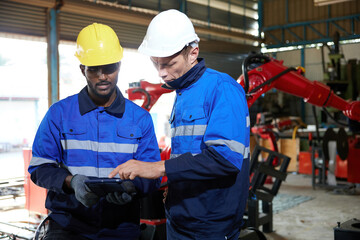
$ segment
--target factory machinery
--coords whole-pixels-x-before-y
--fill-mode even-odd
[[[341,111],[350,119],[355,122],[360,122],[360,101],[347,101],[336,95],[329,86],[317,81],[311,81],[303,76],[304,68],[289,68],[283,65],[283,62],[261,54],[250,54],[243,62],[243,73],[237,80],[244,88],[247,99],[248,107],[252,106],[260,96],[272,89],[278,90],[304,99],[304,101],[319,107],[332,107]],[[251,182],[249,192],[249,206],[244,218],[246,218],[243,234],[239,239],[245,239],[253,233],[257,235],[259,239],[266,239],[258,229],[262,226],[264,232],[272,232],[272,209],[271,201],[278,191],[282,181],[286,180],[286,171],[290,158],[279,153],[276,147],[276,139],[272,130],[274,126],[265,121],[256,125],[252,129],[253,134],[257,134],[270,139],[273,145],[271,150],[256,145],[251,157]],[[143,200],[142,217],[142,240],[160,240],[165,239],[165,224],[166,220],[162,203],[162,192],[158,191],[150,198]],[[357,156],[360,155],[360,136],[355,134],[348,137],[345,133],[346,138],[336,142],[337,148],[341,149],[342,157],[347,159],[347,182],[352,183],[360,183],[360,175],[356,173],[360,170],[360,162]],[[141,81],[136,83],[132,83],[127,91],[129,100],[143,100],[142,107],[149,112],[161,95],[173,91],[161,87],[163,84],[153,84],[146,81]],[[161,153],[161,160],[169,159],[171,150],[170,146],[166,146]],[[267,188],[264,184],[268,175],[275,179],[271,188]],[[264,217],[259,213],[259,198],[263,202],[262,209]],[[322,168],[318,166],[317,170],[326,169],[326,163],[328,159],[324,159]],[[162,180],[162,191],[166,186],[166,176]],[[265,160],[261,158],[264,152],[268,156]],[[284,122],[284,126],[291,123]],[[333,133],[331,140],[335,139]],[[340,134],[344,137],[344,131]],[[246,233],[250,228],[250,234]],[[339,225],[338,229],[343,231]]]

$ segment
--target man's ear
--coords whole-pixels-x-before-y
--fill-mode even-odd
[[[81,64],[79,66],[83,75],[85,76],[85,66]]]
[[[195,61],[196,62],[197,59],[199,54],[199,48],[198,46],[193,48],[192,48],[189,53],[189,59],[192,65]]]

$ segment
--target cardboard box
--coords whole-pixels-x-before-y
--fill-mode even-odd
[[[298,157],[300,150],[300,142],[299,138],[294,138],[296,139],[280,139],[281,147],[279,151],[283,154],[290,157],[291,158],[287,171],[290,172],[297,172],[298,170]]]
[[[277,142],[277,146],[280,153],[285,155],[291,158],[287,171],[290,172],[297,172],[298,170],[298,157],[300,150],[300,141],[299,137],[294,139],[279,139]],[[259,139],[259,145],[266,148],[271,149],[272,149],[271,145],[270,140],[266,139]],[[257,143],[254,136],[250,136],[250,151],[252,152],[254,148]],[[266,158],[267,157],[267,153],[263,153],[261,157]]]

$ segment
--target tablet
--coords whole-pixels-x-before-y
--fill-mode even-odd
[[[107,195],[108,193],[117,192],[125,192],[125,190],[120,183],[124,182],[121,179],[117,178],[91,178],[87,180],[86,179],[85,183],[93,193],[94,193],[100,197]]]

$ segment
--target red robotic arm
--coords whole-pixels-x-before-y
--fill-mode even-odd
[[[303,98],[305,102],[318,106],[325,107],[332,107],[342,111],[348,117],[353,120],[360,121],[360,101],[348,102],[335,94],[333,92],[328,86],[316,81],[310,81],[302,75],[302,69],[289,68],[283,65],[283,61],[279,61],[262,55],[257,54],[255,55],[250,55],[244,63],[243,75],[240,76],[238,80],[247,92],[247,100],[249,108],[262,94],[273,88]],[[256,67],[247,72],[247,65],[248,63],[257,65]]]
[[[252,54],[244,62],[243,73],[238,80],[245,90],[247,94],[247,101],[249,107],[263,94],[274,88],[279,90],[304,99],[304,101],[316,106],[325,107],[332,107],[342,111],[348,117],[353,120],[360,121],[360,101],[349,102],[339,97],[331,90],[329,86],[323,84],[317,81],[310,81],[302,75],[303,71],[301,68],[297,69],[287,67],[283,65],[283,61],[279,61],[260,54]],[[143,99],[142,107],[149,111],[162,94],[171,92],[172,90],[161,88],[162,84],[152,84],[146,81],[141,81],[137,83],[132,83],[127,91],[130,100]],[[257,66],[248,72],[247,65],[255,64]]]
[[[139,82],[132,83],[131,82],[130,87],[127,91],[129,100],[133,101],[134,100],[140,99],[144,100],[144,101],[141,107],[148,111],[150,111],[150,110],[154,104],[155,104],[162,94],[171,92],[174,90],[166,89],[161,87],[162,85],[161,83],[157,84],[153,84],[146,81],[141,81]]]

